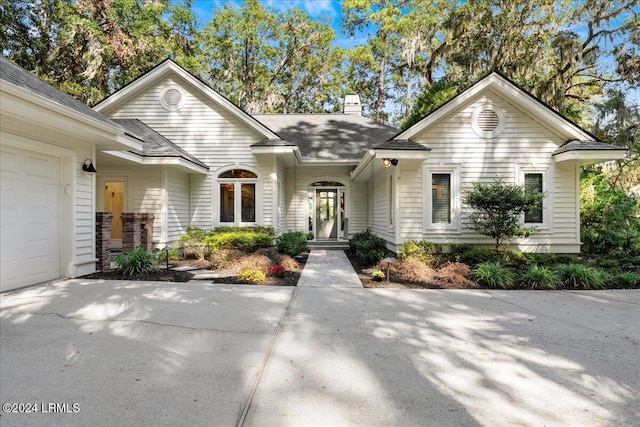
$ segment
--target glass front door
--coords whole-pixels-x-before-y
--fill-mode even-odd
[[[317,240],[337,239],[344,235],[345,225],[345,190],[337,188],[315,188],[309,190],[308,194],[309,208],[309,231],[313,233]]]

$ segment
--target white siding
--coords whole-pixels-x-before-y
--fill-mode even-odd
[[[142,213],[150,213],[154,214],[153,234],[153,242],[156,244],[163,241],[162,224],[166,222],[163,213],[163,202],[165,195],[162,180],[162,168],[153,166],[137,169],[133,181],[132,189],[133,193],[133,212]]]
[[[491,244],[491,240],[477,234],[468,228],[469,224],[464,205],[460,230],[435,230],[425,228],[423,213],[426,209],[426,193],[423,172],[428,173],[429,168],[456,166],[460,168],[461,189],[469,187],[473,182],[491,182],[498,177],[508,183],[518,182],[518,168],[532,168],[543,169],[552,176],[553,188],[544,188],[550,194],[545,206],[552,211],[551,227],[519,243],[522,250],[547,251],[554,245],[556,251],[575,251],[579,249],[578,212],[576,203],[577,185],[575,164],[563,165],[554,163],[551,155],[565,140],[493,92],[486,91],[412,139],[433,149],[423,169],[403,167],[400,192],[402,221],[399,240],[424,239],[436,242],[461,242]],[[492,139],[481,138],[472,130],[471,119],[473,111],[479,106],[486,103],[496,105],[505,112],[506,123],[503,133]]]
[[[167,208],[166,216],[167,228],[167,240],[171,245],[181,236],[189,225],[189,175],[185,173],[174,170],[168,170],[166,176]]]
[[[258,222],[265,225],[274,225],[273,190],[274,163],[269,158],[261,159],[253,155],[250,146],[263,138],[222,108],[203,96],[186,82],[176,77],[175,79],[167,79],[133,99],[109,116],[116,118],[137,118],[208,165],[211,169],[207,177],[193,175],[190,179],[190,197],[191,201],[190,224],[204,228],[213,228],[218,221],[213,215],[215,204],[213,186],[221,168],[238,167],[257,171],[262,179],[262,218],[258,218]],[[170,84],[176,84],[185,90],[186,99],[182,108],[177,111],[167,111],[159,104],[159,96],[163,88]]]

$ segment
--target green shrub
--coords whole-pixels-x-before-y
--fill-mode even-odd
[[[533,264],[529,266],[521,278],[522,285],[528,288],[535,289],[556,289],[562,285],[562,282],[556,273],[552,270],[546,267]]]
[[[371,273],[371,276],[374,281],[380,282],[385,279],[385,275],[384,272],[380,271],[373,271],[375,272]]]
[[[292,256],[296,256],[303,252],[307,249],[307,236],[303,233],[299,231],[290,231],[279,236],[276,240],[276,245],[279,252]]]
[[[252,269],[248,269],[243,271],[242,271],[239,276],[240,279],[251,282],[255,283],[259,283],[264,281],[266,278],[266,274],[263,272],[259,270]]]
[[[414,259],[425,263],[432,264],[435,258],[436,246],[435,244],[427,241],[416,241],[412,240],[404,243],[399,246],[397,252],[398,258],[401,260]]]
[[[197,227],[190,226],[186,228],[185,233],[178,239],[178,243],[182,250],[183,255],[187,258],[191,258],[204,259],[208,254],[208,249],[205,242],[206,237],[212,233]]]
[[[466,264],[472,267],[474,267],[485,262],[497,263],[504,260],[503,255],[498,251],[494,249],[482,248],[474,247],[470,245],[459,245],[459,247],[451,245],[454,250],[451,255],[453,259],[449,262],[458,262]]]
[[[386,256],[387,252],[385,240],[375,235],[369,231],[354,234],[350,240],[350,247],[355,256],[363,263],[370,265],[375,265]]]
[[[606,273],[593,267],[589,267],[581,264],[572,264],[561,264],[556,267],[556,272],[559,276],[565,287],[591,289],[602,289],[606,287],[607,279]]]
[[[622,288],[640,288],[640,273],[630,272],[623,272],[615,275],[612,279],[613,284],[617,287]]]
[[[266,233],[260,233],[248,231],[231,231],[229,232],[219,233],[208,236],[205,239],[205,243],[211,250],[230,249],[240,250],[246,252],[252,252],[260,248],[269,246],[273,244],[273,240],[272,236]]]
[[[158,263],[165,263],[167,262],[167,258],[170,260],[176,260],[180,258],[181,252],[179,248],[171,248],[168,250],[159,250],[156,254]]]
[[[314,233],[310,231],[306,234],[306,236],[308,241],[314,239]]]
[[[138,249],[118,254],[112,257],[112,261],[116,264],[116,269],[122,271],[126,274],[132,276],[136,274],[151,272],[155,267],[157,258],[155,253],[153,252],[142,249]]]
[[[581,193],[580,197],[581,213],[581,238],[583,242],[582,249],[584,253],[605,255],[610,258],[640,257],[640,203],[637,199],[627,195],[624,191],[613,189],[609,183],[606,176],[600,174],[594,175],[584,175],[581,180]]]
[[[275,228],[268,226],[256,225],[251,226],[218,226],[213,230],[212,234],[232,233],[239,232],[251,232],[256,233],[267,234],[271,236],[271,237],[275,237],[276,233]]]
[[[476,281],[482,285],[494,288],[500,288],[507,289],[513,287],[514,279],[512,272],[510,270],[495,263],[485,262],[478,265],[473,271],[473,276]]]

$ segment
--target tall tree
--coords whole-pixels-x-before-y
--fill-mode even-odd
[[[264,7],[258,0],[246,0],[238,9],[227,4],[221,9],[216,9],[214,17],[205,27],[199,39],[202,49],[200,59],[205,75],[212,86],[250,113],[292,111],[322,111],[336,109],[335,101],[343,94],[334,94],[339,77],[342,52],[331,46],[336,35],[327,23],[314,21],[305,13],[297,9],[290,9],[283,13],[277,13],[272,9]]]

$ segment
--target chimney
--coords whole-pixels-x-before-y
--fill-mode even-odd
[[[362,115],[362,107],[359,95],[355,95],[346,95],[344,103],[344,114],[349,114]]]

